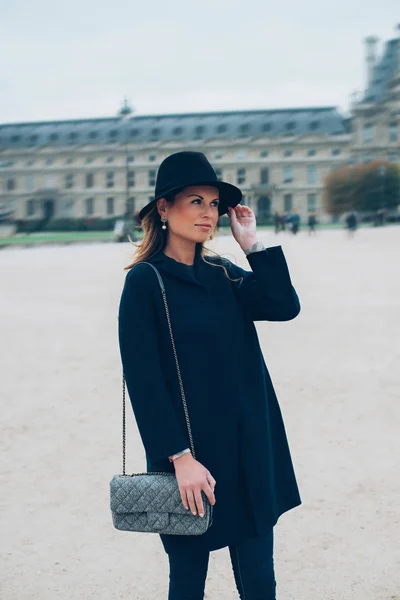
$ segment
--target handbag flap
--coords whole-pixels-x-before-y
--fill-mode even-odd
[[[138,513],[143,512],[188,514],[183,505],[175,475],[154,475],[150,473],[146,475],[123,476],[115,475],[110,482],[110,505],[111,511],[118,513]]]

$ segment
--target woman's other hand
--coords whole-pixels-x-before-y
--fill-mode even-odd
[[[203,490],[209,500],[211,505],[215,505],[215,499],[214,490],[216,481],[208,470],[189,453],[173,460],[177,480],[183,504],[187,510],[189,507],[194,515],[198,514],[204,517],[204,508],[201,493]]]

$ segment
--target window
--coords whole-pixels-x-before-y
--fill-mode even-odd
[[[158,128],[153,128],[150,133],[151,137],[152,140],[154,141],[158,140],[160,133],[160,129]]]
[[[311,212],[315,212],[317,208],[317,196],[315,193],[311,193],[307,195],[307,203],[308,211]]]
[[[311,157],[316,155],[316,150],[314,149],[308,149],[307,154],[307,156]]]
[[[262,126],[262,131],[264,132],[268,132],[272,130],[272,124],[270,123],[264,123]]]
[[[86,201],[86,207],[85,213],[86,211],[86,216],[90,216],[94,214],[94,198],[87,198]]]
[[[127,162],[130,163],[134,162],[134,155],[128,155],[127,158]]]
[[[216,131],[217,131],[218,134],[221,134],[226,132],[227,130],[227,126],[224,124],[222,124],[218,126]]]
[[[399,157],[398,153],[394,152],[390,152],[388,155],[388,160],[391,162],[397,162],[399,161]]]
[[[89,138],[92,139],[96,139],[98,136],[97,132],[93,131],[89,133]]]
[[[108,197],[106,200],[106,214],[109,216],[114,214],[114,198],[112,197]]]
[[[71,142],[77,139],[78,138],[78,134],[75,132],[71,132],[69,135],[69,141],[71,141]]]
[[[25,164],[25,166],[30,166],[34,165],[34,161],[32,160],[27,160]]]
[[[311,121],[309,125],[309,129],[313,131],[318,129],[320,124],[319,121]]]
[[[108,156],[106,159],[106,163],[110,163],[114,161],[114,157],[112,156]]]
[[[247,150],[245,149],[240,149],[239,151],[238,149],[237,157],[239,160],[243,160],[245,159],[247,154]]]
[[[73,162],[73,158],[72,157],[68,157],[66,160],[66,164],[71,164]]]
[[[296,129],[296,122],[294,121],[290,121],[286,123],[285,126],[286,131],[292,131]]]
[[[223,152],[220,150],[218,150],[214,152],[214,159],[219,160],[217,159],[222,159],[223,157]]]
[[[239,128],[239,135],[240,137],[244,137],[248,135],[249,133],[250,128],[249,124],[241,124]]]
[[[55,178],[53,174],[46,173],[48,174],[45,175],[45,182],[44,180],[45,188],[47,189],[54,188],[55,186]]]
[[[260,155],[263,159],[264,158],[268,157],[269,153],[267,149],[264,149],[260,151]]]
[[[154,170],[149,170],[148,173],[148,185],[151,187],[155,186],[156,182],[156,171]]]
[[[269,172],[268,168],[262,168],[260,171],[260,184],[264,185],[268,184],[269,180]]]
[[[73,174],[70,173],[65,175],[65,188],[72,188],[73,186]]]
[[[48,158],[47,160],[46,158],[46,164],[47,166],[51,166],[53,163],[54,162],[53,159]]]
[[[57,133],[52,133],[49,137],[49,138],[51,142],[57,141],[59,137]]]
[[[116,130],[111,130],[109,133],[109,137],[111,142],[116,141],[118,135],[118,131]]]
[[[195,138],[197,139],[201,137],[204,133],[205,129],[204,126],[203,126],[200,125],[195,127]]]
[[[6,183],[6,190],[8,191],[12,191],[16,189],[16,183],[14,178],[7,178]]]
[[[178,136],[182,134],[183,130],[183,128],[181,127],[175,127],[172,132],[174,136]]]
[[[286,183],[291,183],[293,180],[293,170],[291,165],[285,165],[283,169],[283,182]]]
[[[32,174],[28,174],[26,177],[26,189],[28,192],[32,192],[34,189],[34,175]]]
[[[365,143],[369,143],[373,141],[374,135],[374,129],[372,124],[370,123],[365,123],[363,129],[363,142]]]
[[[128,187],[134,187],[135,185],[135,172],[130,170],[129,172],[128,170]]]
[[[393,142],[397,142],[398,140],[398,126],[397,122],[393,122],[389,124],[389,141]]]
[[[221,168],[217,168],[216,167],[215,172],[219,181],[221,181],[223,178],[223,170]]]
[[[20,141],[20,135],[12,135],[10,139],[11,143],[16,143]]]
[[[284,156],[287,157],[293,156],[292,155],[292,150],[290,149],[285,149],[284,152]]]
[[[107,188],[111,188],[114,187],[114,172],[107,172],[106,177],[106,186]]]
[[[29,199],[26,204],[26,216],[29,217],[34,215],[36,211],[35,208],[35,202],[33,199]]]
[[[292,194],[284,194],[284,210],[285,212],[289,212],[292,210],[293,202]]]
[[[87,173],[85,177],[86,181],[86,188],[90,188],[93,187],[94,183],[94,174],[92,173]]]
[[[245,183],[246,177],[246,169],[242,168],[238,168],[240,169],[237,169],[237,184],[241,184]]]
[[[332,150],[332,154],[333,156],[337,156],[341,154],[341,149],[339,148],[333,148]]]
[[[32,144],[36,143],[38,140],[38,135],[34,134],[29,136],[29,142]]]
[[[148,158],[150,162],[152,162],[156,161],[157,157],[158,156],[154,153],[151,153]]]
[[[307,168],[307,184],[312,184],[312,185],[317,183],[317,169],[315,165],[309,165]]]
[[[135,128],[130,130],[130,137],[134,138],[139,136],[140,132],[140,129]]]
[[[93,158],[92,157],[88,157],[85,159],[85,163],[88,164],[92,163],[93,162]]]

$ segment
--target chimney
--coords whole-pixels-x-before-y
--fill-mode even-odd
[[[376,63],[376,45],[378,41],[378,38],[374,36],[369,36],[365,39],[366,49],[367,76],[367,86],[370,86],[372,82],[374,72],[374,68]]]

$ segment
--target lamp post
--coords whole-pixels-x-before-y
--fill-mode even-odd
[[[125,162],[125,208],[123,217],[124,223],[124,228],[134,242],[136,240],[135,229],[135,222],[134,197],[132,201],[132,206],[130,206],[129,165],[129,156],[128,139],[129,133],[128,128],[130,120],[130,117],[133,112],[133,110],[125,97],[124,103],[118,113],[119,116],[123,125],[122,131],[124,148]]]
[[[380,206],[378,224],[383,225],[384,221],[384,179],[386,172],[386,166],[384,165],[380,165],[379,169],[380,179]]]

